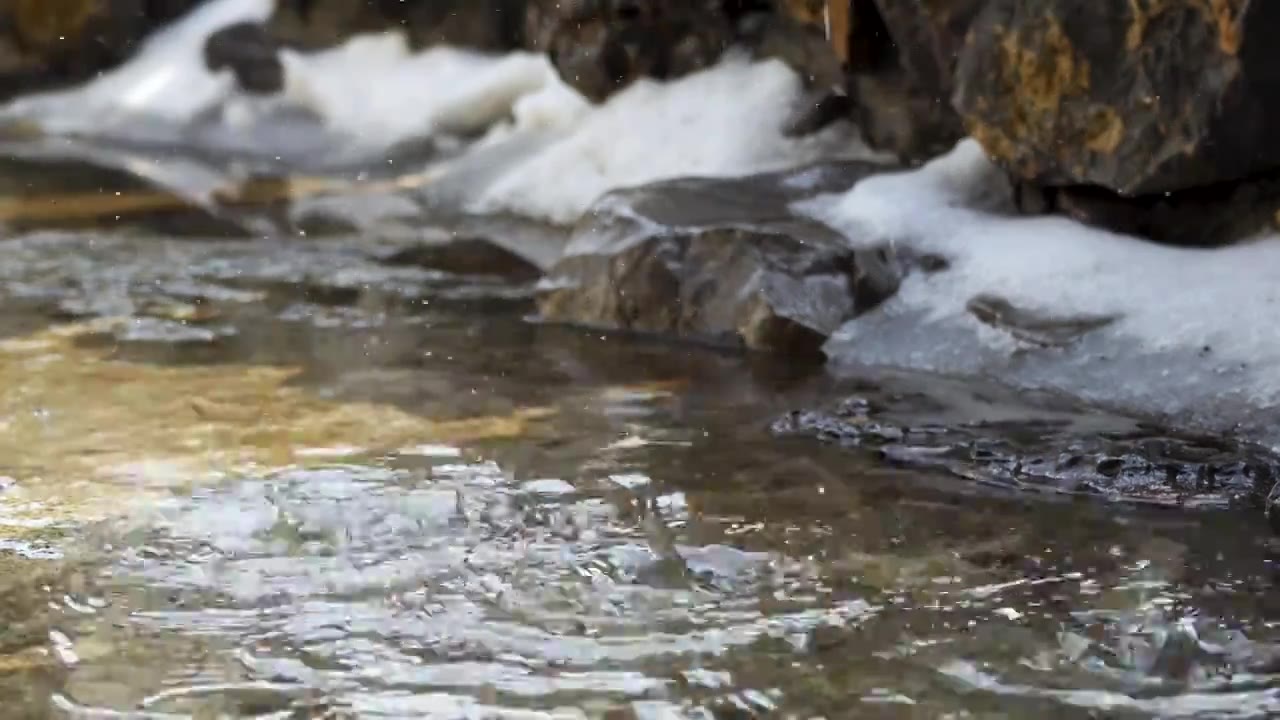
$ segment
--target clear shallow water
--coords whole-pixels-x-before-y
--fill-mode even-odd
[[[838,448],[769,430],[782,414],[855,392],[793,366],[526,323],[527,286],[494,278],[463,278],[386,261],[396,242],[334,238],[246,241],[159,239],[136,233],[49,233],[0,239],[0,376],[7,388],[0,411],[0,691],[7,717],[1031,717],[1262,717],[1280,711],[1273,546],[1257,513],[1152,509],[1079,498],[1056,501],[961,480],[956,471],[905,469],[864,448]],[[953,426],[1012,440],[1020,424],[1068,419],[1084,434],[1133,429],[1133,422],[919,376],[855,388],[904,424]]]

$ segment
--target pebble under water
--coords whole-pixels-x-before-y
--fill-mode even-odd
[[[500,278],[462,277],[396,262],[385,243],[338,238],[239,240],[160,239],[141,232],[48,232],[0,239],[0,383],[0,694],[5,718],[723,718],[1268,717],[1280,712],[1280,606],[1270,530],[1253,505],[1275,462],[1264,453],[1059,403],[936,378],[897,375],[851,384],[764,359],[529,323],[529,286]]]

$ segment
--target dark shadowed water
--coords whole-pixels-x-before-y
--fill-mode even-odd
[[[674,345],[532,324],[528,284],[501,278],[461,277],[392,261],[396,243],[368,238],[172,239],[134,230],[12,233],[0,245],[0,693],[2,718],[545,718],[1022,718],[1265,717],[1280,713],[1280,605],[1269,529],[1250,505],[1250,485],[1271,478],[1269,460],[1221,441],[1183,438],[1119,418],[942,379],[899,376],[840,386],[807,368]]]

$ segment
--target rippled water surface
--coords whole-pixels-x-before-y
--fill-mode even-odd
[[[528,280],[456,276],[397,261],[395,243],[365,237],[244,240],[167,239],[136,231],[11,233],[0,244],[0,571],[0,717],[710,718],[781,717],[1263,717],[1280,712],[1277,596],[1268,531],[1261,517],[1205,477],[1208,451],[1188,441],[1196,470],[1154,502],[1088,484],[1155,470],[1105,458],[1065,493],[1019,490],[1025,458],[1071,468],[1063,458],[1112,453],[1095,445],[1156,433],[1130,421],[929,378],[890,378],[845,388],[799,367],[678,346],[531,324]],[[828,442],[795,412],[848,396],[840,422],[878,428],[875,442]],[[1232,479],[1269,472],[1266,462],[1240,459]],[[1062,491],[1063,470],[1029,484]],[[1180,503],[1199,491],[1213,501]]]

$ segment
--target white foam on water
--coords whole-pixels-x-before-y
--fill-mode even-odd
[[[975,142],[966,139],[951,152],[917,170],[867,178],[843,195],[825,197],[797,206],[839,230],[854,243],[870,245],[888,240],[948,258],[951,268],[934,274],[915,273],[907,278],[898,294],[877,310],[847,324],[832,341],[833,355],[857,355],[930,370],[1036,374],[1027,368],[1042,367],[1041,377],[1055,378],[1063,388],[1100,398],[1131,397],[1161,412],[1181,412],[1224,392],[1253,407],[1266,408],[1280,400],[1280,334],[1274,326],[1280,307],[1280,237],[1268,236],[1247,243],[1212,249],[1177,248],[1092,228],[1062,217],[1020,217],[993,210],[989,198],[1003,180]],[[1055,318],[1117,315],[1115,324],[1090,334],[1096,339],[1082,347],[1047,350],[1029,349],[1004,332],[981,323],[965,307],[973,297],[984,294],[999,296],[1017,307]],[[965,348],[949,345],[943,338],[967,338]]]

